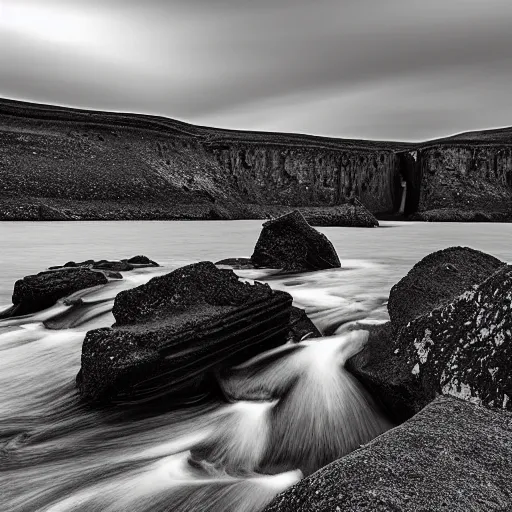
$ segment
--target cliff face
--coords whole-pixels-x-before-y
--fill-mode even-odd
[[[405,214],[440,208],[489,209],[511,212],[512,184],[512,130],[499,130],[466,134],[416,146],[404,143],[337,139],[294,134],[231,131],[196,126],[155,116],[88,111],[0,100],[0,219],[94,219],[253,218],[256,207],[275,206],[336,206],[356,196],[372,213],[397,213],[401,206]],[[406,197],[401,196],[405,185]]]
[[[421,177],[419,210],[426,210],[449,207],[488,211],[510,211],[512,203],[512,147],[503,145],[495,146],[440,145],[423,149],[419,152],[421,160],[418,173]]]
[[[397,183],[399,179],[398,159],[394,151],[365,149],[336,150],[320,148],[305,148],[284,146],[238,145],[213,148],[213,153],[218,164],[230,181],[233,187],[249,201],[259,204],[270,204],[294,206],[329,206],[341,204],[351,197],[356,196],[372,212],[393,211],[397,198]]]

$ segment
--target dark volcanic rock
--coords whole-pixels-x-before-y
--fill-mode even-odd
[[[445,307],[435,309],[430,314],[417,318],[401,330],[395,345],[395,353],[402,360],[401,375],[422,390],[415,398],[415,410],[419,410],[441,393],[458,397],[491,407],[512,410],[512,265],[503,267],[478,286],[465,292]]]
[[[127,263],[137,265],[143,265],[148,266],[157,267],[160,265],[159,264],[150,259],[146,256],[142,255],[138,255],[133,257],[132,257],[127,260],[126,259]]]
[[[290,328],[288,338],[289,339],[295,342],[299,342],[303,339],[310,338],[319,338],[323,336],[307,315],[304,310],[296,307],[291,307]]]
[[[250,258],[230,258],[224,259],[216,262],[215,265],[222,265],[231,267],[236,270],[251,269],[255,268]]]
[[[503,511],[512,509],[512,414],[499,411],[491,411],[473,404],[446,397],[440,397],[409,421],[383,434],[362,448],[323,468],[275,498],[264,512],[361,512],[436,511],[445,510],[461,512],[472,511]]]
[[[491,256],[465,248],[452,248],[434,253],[423,260],[392,290],[389,307],[392,322],[374,330],[362,351],[347,362],[347,367],[384,406],[394,419],[401,421],[413,415],[440,394],[448,394],[493,407],[511,408],[512,386],[512,316],[512,267],[506,265]]]
[[[309,225],[300,212],[296,211],[262,224],[264,225],[251,258],[256,267],[277,268],[287,272],[299,272],[335,268],[339,268],[341,264],[333,246],[326,236],[320,233]]]
[[[247,358],[286,342],[292,298],[289,294],[273,290],[267,285],[257,283],[253,285],[239,281],[233,271],[219,269],[211,262],[202,262],[178,269],[164,276],[153,278],[147,284],[122,292],[116,297],[113,310],[116,322],[113,327],[88,331],[82,349],[82,367],[76,381],[84,398],[101,401],[143,401],[166,395],[175,402],[188,401],[198,398],[208,392],[203,385],[208,372]]]
[[[155,267],[159,267],[159,264],[149,259],[147,256],[139,255],[129,259],[117,260],[93,260],[91,259],[80,262],[69,261],[62,266],[54,266],[49,269],[57,269],[71,267],[83,267],[105,271],[120,272],[133,270],[134,268]]]
[[[12,299],[13,307],[1,314],[2,318],[24,315],[40,311],[52,306],[60,299],[82,289],[98,285],[106,284],[109,280],[101,273],[82,268],[68,268],[61,270],[42,272],[35,275],[31,275],[19,280],[15,284]]]
[[[505,264],[493,256],[465,247],[452,247],[432,253],[424,258],[411,269],[408,274],[391,289],[388,305],[388,309],[391,321],[395,327],[401,327],[418,316],[428,313],[433,309],[449,302],[459,295],[473,286],[481,282]]]
[[[419,212],[412,215],[407,219],[413,221],[436,222],[510,222],[512,219],[512,212],[488,211],[490,210],[480,211],[445,208],[437,209]]]

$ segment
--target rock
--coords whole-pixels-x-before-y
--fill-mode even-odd
[[[218,269],[212,262],[203,262],[183,267],[163,276],[153,278],[147,284],[117,294],[113,311],[116,322],[113,327],[93,330],[87,333],[82,350],[82,367],[76,381],[83,398],[103,402],[133,402],[150,400],[165,395],[167,400],[178,403],[196,400],[212,390],[204,386],[211,372],[285,343],[288,331],[292,298],[286,292],[274,291],[268,286],[257,282],[253,285],[239,281],[234,271]]]
[[[339,259],[333,246],[326,236],[317,231],[308,224],[300,212],[296,211],[264,223],[251,260],[256,267],[279,268],[286,272],[301,272],[324,269],[337,268],[341,266]]]
[[[128,264],[137,265],[142,265],[146,266],[159,267],[159,264],[150,259],[146,256],[142,255],[137,255],[126,260]]]
[[[253,263],[252,263],[251,259],[247,258],[230,258],[222,260],[216,262],[215,265],[228,266],[236,270],[253,269],[255,268]]]
[[[503,511],[512,509],[512,414],[499,411],[492,411],[454,398],[440,397],[410,420],[387,432],[348,455],[326,466],[281,494],[266,508],[264,512],[360,512],[435,511],[444,510],[465,512],[470,510]]]
[[[418,316],[428,313],[437,307],[446,304],[465,291],[484,280],[505,264],[493,256],[467,247],[452,247],[447,249],[432,253],[424,258],[411,269],[408,274],[391,289],[388,305],[389,316],[394,326],[401,327]]]
[[[463,209],[443,208],[436,209],[418,212],[408,217],[408,220],[414,221],[435,222],[510,222],[512,218],[512,212],[469,210]]]
[[[328,208],[301,208],[301,212],[309,224],[313,226],[359,227],[378,227],[379,223],[375,216],[359,201],[355,201],[351,204],[346,204]]]
[[[369,335],[367,342],[361,351],[346,361],[346,369],[356,377],[364,386],[372,397],[386,414],[398,424],[410,418],[414,413],[413,405],[415,393],[419,393],[414,381],[400,379],[401,374],[397,369],[404,363],[394,353],[396,332],[389,321],[388,323],[367,328]]]
[[[417,265],[392,291],[393,300],[388,305],[392,322],[373,331],[363,350],[347,362],[347,367],[365,386],[395,420],[402,421],[410,417],[432,401],[439,394],[449,394],[489,406],[510,409],[512,405],[512,322],[511,318],[512,280],[512,267],[506,265],[491,256],[464,248],[452,248],[431,254]]]
[[[50,307],[55,304],[58,300],[82,289],[108,283],[107,278],[101,273],[82,268],[69,268],[60,270],[43,272],[33,275],[27,276],[15,283],[12,299],[13,307],[1,314],[1,318],[24,315],[37,312]]]
[[[512,266],[506,265],[478,286],[467,291],[448,304],[416,319],[401,330],[395,344],[397,353],[403,362],[401,369],[402,379],[410,381],[421,391],[415,395],[414,407],[417,412],[440,393],[454,396],[490,407],[512,410]]]
[[[54,266],[49,269],[58,269],[72,267],[83,267],[105,271],[120,272],[133,270],[134,268],[155,267],[159,267],[159,264],[149,259],[147,256],[139,255],[129,259],[117,260],[93,260],[91,259],[80,262],[69,261],[62,266]]]
[[[293,306],[291,309],[290,324],[288,339],[294,342],[299,342],[304,339],[313,338],[320,338],[322,335],[315,325],[309,318],[304,310]]]
[[[63,212],[55,208],[45,205],[41,204],[39,207],[39,220],[53,221],[72,220],[70,217]]]
[[[132,264],[128,263],[126,260],[116,261],[100,260],[92,264],[91,268],[101,270],[107,270],[116,272],[129,271],[135,268]]]

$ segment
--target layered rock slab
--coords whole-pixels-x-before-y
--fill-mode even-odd
[[[360,449],[319,470],[274,499],[264,512],[280,512],[391,511],[395,512],[445,510],[465,512],[469,510],[504,511],[512,508],[512,488],[509,483],[512,476],[512,413],[494,411],[450,397],[439,397],[409,421],[383,434]]]
[[[286,342],[289,326],[292,299],[289,294],[272,290],[269,286],[257,282],[252,285],[238,280],[233,271],[219,269],[208,261],[182,267],[164,276],[154,278],[144,285],[119,293],[115,300],[113,311],[116,322],[112,328],[96,329],[87,333],[82,350],[82,367],[76,381],[83,398],[104,402],[141,402],[165,395],[176,402],[189,401],[199,398],[209,391],[204,387],[207,374]]]
[[[41,272],[37,274],[25,277],[15,282],[12,298],[13,306],[0,314],[0,318],[6,318],[34,313],[51,307],[60,299],[86,288],[105,284],[109,281],[102,272],[95,272],[85,268],[65,268],[65,269]]]
[[[341,267],[340,261],[332,244],[327,237],[310,226],[300,212],[295,211],[264,223],[263,227],[251,258],[252,263],[257,267],[281,269],[286,272],[300,272],[336,268]]]

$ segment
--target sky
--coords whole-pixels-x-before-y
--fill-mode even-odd
[[[0,97],[94,109],[158,114],[198,124],[237,129],[296,132],[339,137],[396,140],[424,140],[469,130],[512,125],[512,0],[30,0],[0,0]]]

